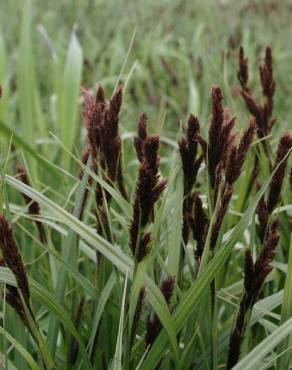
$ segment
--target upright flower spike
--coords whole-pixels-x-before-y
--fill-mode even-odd
[[[105,161],[107,168],[109,178],[113,181],[115,181],[117,177],[118,167],[120,158],[121,150],[121,139],[119,135],[119,118],[122,102],[122,98],[123,94],[120,86],[114,94],[107,107],[105,114],[103,123],[101,140],[102,150]]]
[[[247,79],[246,81],[247,59],[245,59],[242,47],[239,52],[239,67],[238,78],[242,88],[241,94],[250,113],[255,117],[257,128],[258,128],[257,133],[260,139],[266,136],[271,132],[275,119],[272,119],[274,103],[274,97],[276,85],[273,77],[272,54],[272,49],[268,46],[266,49],[265,54],[264,63],[260,65],[259,70],[263,96],[265,100],[264,104],[257,103],[246,85]],[[265,151],[267,151],[266,143],[264,142]]]
[[[149,317],[147,321],[146,330],[147,328],[145,339],[145,347],[151,346],[155,340],[161,328],[161,324],[157,314],[154,314],[153,317]],[[169,276],[161,282],[160,287],[161,292],[163,295],[165,299],[168,306],[170,313],[172,310],[172,306],[171,308],[170,301],[173,293],[175,282],[175,277],[171,276]]]
[[[153,214],[154,205],[165,188],[167,181],[164,179],[161,180],[159,174],[159,168],[160,160],[158,152],[159,150],[159,136],[149,136],[148,137],[146,127],[142,130],[146,133],[147,137],[142,140],[139,137],[140,132],[138,132],[138,137],[136,140],[139,148],[137,152],[137,143],[136,146],[137,155],[140,156],[140,164],[136,188],[136,193],[133,208],[133,216],[130,228],[130,247],[137,262],[141,261],[149,251],[149,244],[151,239],[151,235],[143,231],[147,224],[151,222]],[[140,120],[138,131],[141,129],[141,118]]]
[[[189,216],[191,212],[193,204],[192,191],[193,186],[195,185],[198,172],[203,159],[202,155],[197,159],[198,141],[199,133],[200,129],[200,125],[198,119],[191,114],[189,117],[187,124],[187,128],[185,137],[181,138],[178,142],[179,149],[182,163],[184,183],[184,191],[183,212],[183,216],[182,237],[185,244],[187,244],[189,238],[190,228],[188,221]]]
[[[267,204],[265,200],[265,199],[264,195],[260,200],[257,207],[256,212],[258,219],[259,224],[258,228],[258,232],[260,239],[260,240],[263,244],[264,239],[265,239],[268,223],[269,217],[269,213]],[[259,182],[256,183],[257,187],[258,192],[261,186]]]
[[[255,130],[255,123],[253,118],[251,118],[249,126],[244,132],[237,147],[233,142],[231,146],[228,151],[226,148],[226,161],[223,161],[222,170],[223,173],[223,168],[225,168],[225,181],[222,187],[222,191],[219,208],[218,209],[215,222],[212,228],[211,241],[211,248],[215,247],[222,224],[231,199],[234,190],[233,185],[239,177],[243,167],[246,157],[247,153],[252,142]],[[216,191],[219,187],[219,183],[216,187]],[[234,136],[232,136],[232,143],[234,139]],[[231,137],[229,133],[227,137]]]
[[[227,109],[223,107],[223,95],[219,86],[213,86],[211,91],[212,105],[211,123],[210,125],[208,137],[208,151],[207,158],[208,170],[210,181],[210,185],[217,195],[217,193],[219,184],[222,176],[222,172],[226,165],[226,160],[228,155],[229,149],[235,138],[233,131],[232,132],[235,122],[235,117],[232,117]]]
[[[273,78],[273,74],[272,55],[272,50],[270,46],[267,46],[266,50],[265,51],[265,56],[264,63],[260,65],[259,69],[263,95],[271,99],[273,98],[275,91],[276,84]]]
[[[230,337],[229,350],[226,369],[230,369],[234,367],[238,361],[240,354],[240,347],[245,334],[247,313],[252,309],[259,297],[265,280],[267,276],[272,270],[271,263],[275,255],[277,245],[279,240],[279,236],[276,231],[279,220],[275,220],[268,229],[267,234],[263,243],[262,249],[254,264],[250,250],[246,250],[245,257],[244,282],[244,292],[236,318],[235,325]]]
[[[127,193],[124,184],[121,157],[121,139],[119,133],[119,118],[122,102],[122,87],[119,87],[112,97],[110,101],[106,102],[104,91],[100,84],[95,97],[91,96],[87,90],[83,89],[83,94],[85,103],[83,115],[85,122],[88,134],[89,147],[87,152],[92,154],[93,164],[92,170],[97,173],[98,168],[102,170],[101,174],[105,176],[105,181],[116,182],[123,197],[127,200]],[[110,202],[111,196],[108,192],[103,190],[99,183],[97,183],[95,193],[96,206],[97,228],[98,233],[110,235],[106,209],[105,208],[105,201]],[[88,194],[86,192],[85,203]]]
[[[30,303],[30,291],[27,277],[22,259],[16,244],[12,230],[8,222],[3,214],[0,214],[0,246],[5,263],[10,269],[13,273],[15,277],[18,287],[22,294],[24,299],[29,306]]]
[[[216,220],[212,228],[211,241],[210,243],[211,249],[214,249],[219,235],[220,230],[231,199],[233,193],[233,189],[232,185],[228,184],[225,188],[220,200],[220,205],[217,212],[216,216]]]
[[[277,170],[270,183],[269,189],[268,202],[267,200],[268,208],[270,214],[274,208],[280,200],[281,194],[281,190],[284,178],[287,165],[288,158],[286,158],[281,164]],[[282,135],[279,141],[274,166],[274,170],[278,166],[292,148],[292,132],[287,132]]]
[[[195,116],[191,115],[190,116],[187,123],[187,127],[186,136],[180,139],[178,143],[182,164],[184,176],[184,180],[185,194],[189,193],[195,183],[197,174],[203,157],[197,158],[197,137],[200,130],[200,125],[198,120]]]
[[[239,52],[239,69],[237,73],[237,77],[240,83],[242,90],[246,91],[247,92],[249,91],[248,87],[247,83],[248,85],[248,58],[246,58],[244,54],[244,50],[242,46],[241,45]]]
[[[146,140],[148,136],[147,131],[147,117],[146,113],[142,113],[139,119],[138,128],[138,136],[134,138],[134,144],[136,152],[137,157],[140,163],[142,162],[144,155],[144,145]]]
[[[198,194],[199,193],[193,193],[193,210],[189,218],[189,222],[193,235],[193,236],[197,243],[195,254],[196,261],[199,263],[203,253],[206,238],[209,225],[209,220],[203,208],[202,202]]]
[[[249,127],[246,129],[241,138],[237,148],[234,144],[229,153],[226,169],[226,175],[225,173],[226,182],[231,185],[239,178],[244,163],[247,155],[247,153],[253,140],[254,134],[256,130],[256,125],[255,120],[252,116],[250,119]]]
[[[223,110],[223,95],[221,90],[219,86],[213,86],[211,91],[212,107],[211,122],[209,130],[208,143],[208,168],[210,180],[210,184],[213,189],[215,184],[216,178],[216,169],[220,161],[221,155],[221,148],[222,144],[221,135],[224,117]]]
[[[94,158],[99,161],[101,168],[105,169],[108,177],[111,181],[115,182],[117,179],[119,171],[119,167],[121,152],[121,139],[119,133],[119,118],[122,102],[122,87],[119,87],[109,102],[110,103],[106,103],[103,87],[99,85],[95,98],[85,89],[82,90],[85,102],[85,105],[83,115],[85,121],[88,134],[88,139],[91,146]]]
[[[166,185],[166,180],[160,180],[159,171],[159,165],[160,161],[158,153],[159,147],[159,136],[149,136],[145,142],[144,149],[144,157],[142,162],[140,166],[139,173],[136,190],[137,200],[139,204],[139,207],[142,227],[146,226],[147,222],[150,220],[153,210],[154,205],[157,200],[164,189]]]
[[[101,129],[103,124],[104,116],[105,104],[103,87],[99,86],[97,91],[96,98],[90,95],[90,93],[83,87],[82,92],[84,99],[84,106],[83,115],[85,122],[87,130],[89,143],[90,143],[94,158],[97,158],[100,146]]]

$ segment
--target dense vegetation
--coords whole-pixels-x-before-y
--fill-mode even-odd
[[[26,2],[2,1],[0,19],[0,131],[1,148],[0,205],[0,245],[1,317],[0,366],[9,369],[264,369],[287,369],[291,367],[292,304],[291,199],[292,188],[290,112],[291,75],[287,45],[291,7],[288,2],[222,1],[172,2],[90,1],[86,3],[76,1]]]

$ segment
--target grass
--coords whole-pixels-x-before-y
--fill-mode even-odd
[[[22,2],[1,1],[0,28],[0,85],[4,88],[0,103],[1,176],[0,246],[2,251],[0,274],[1,288],[0,367],[11,369],[221,369],[287,369],[292,367],[291,349],[291,183],[289,179],[291,142],[280,157],[276,154],[280,138],[290,126],[291,114],[289,99],[291,87],[290,54],[289,48],[291,4],[287,1],[146,1],[49,1],[26,0]],[[213,85],[221,86],[225,106],[236,116],[235,127],[237,145],[249,125],[250,114],[239,91],[244,89],[237,80],[239,48],[242,44],[249,61],[248,86],[258,104],[269,100],[263,93],[257,67],[264,61],[266,45],[271,45],[273,52],[273,75],[276,85],[272,117],[278,118],[273,129],[253,137],[253,142],[244,146],[244,163],[237,177],[235,168],[240,162],[239,147],[232,152],[233,140],[227,135],[228,146],[216,152],[216,145],[225,142],[209,132],[220,127],[220,94]],[[98,83],[102,85],[111,108],[104,108],[101,96],[97,111],[108,110],[110,128],[103,132],[96,154],[90,131],[90,94],[96,94]],[[16,267],[24,263],[31,297],[24,290]],[[274,195],[285,166],[287,167],[279,199]],[[219,159],[225,163],[222,172],[212,172],[212,166]],[[142,112],[148,112],[147,134],[139,117]],[[26,169],[27,182],[15,170],[19,163]],[[11,226],[18,249],[10,238],[5,219]],[[190,112],[200,120],[200,134],[193,119],[188,120]],[[123,85],[123,99],[120,109],[117,87]],[[257,186],[252,175],[257,157]],[[21,260],[15,255],[7,252],[20,250]],[[277,204],[269,206],[271,192]],[[89,156],[84,155],[89,141],[91,145]],[[218,181],[217,185],[212,183],[213,174]],[[119,135],[114,131],[118,121]],[[233,173],[228,175],[228,162]],[[204,153],[204,139],[208,147]]]

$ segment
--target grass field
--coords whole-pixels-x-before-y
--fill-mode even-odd
[[[32,369],[154,369],[292,369],[291,341],[292,333],[292,175],[290,154],[292,146],[291,119],[292,69],[290,56],[292,1],[229,0],[185,1],[148,0],[88,1],[0,0],[0,190],[0,272],[1,290],[0,323],[0,369]]]

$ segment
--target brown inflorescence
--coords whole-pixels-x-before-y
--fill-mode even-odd
[[[291,150],[292,146],[292,132],[287,132],[282,135],[279,141],[274,165],[274,169],[279,166],[277,170],[270,183],[269,190],[268,199],[267,203],[270,214],[274,208],[280,200],[282,186],[284,178],[287,165],[288,154]]]
[[[200,126],[198,119],[195,116],[191,115],[190,116],[187,123],[187,128],[185,137],[181,138],[178,142],[181,159],[182,163],[184,183],[183,217],[182,236],[184,243],[187,244],[189,237],[190,230],[190,226],[188,220],[192,210],[193,203],[192,190],[195,185],[198,172],[201,164],[203,160],[203,155],[197,158],[198,146],[198,141]]]
[[[146,127],[143,129],[147,136],[142,140],[140,135],[141,129],[141,118],[138,131],[138,138],[136,144],[137,155],[140,156],[140,165],[136,187],[136,191],[133,209],[133,216],[130,228],[130,248],[138,263],[144,258],[149,251],[149,245],[151,238],[150,234],[144,232],[144,229],[149,222],[151,222],[153,215],[154,205],[165,188],[167,183],[166,179],[160,179],[159,170],[160,159],[158,154],[159,148],[159,136],[148,136],[147,133]]]
[[[240,47],[239,54],[239,69],[237,73],[237,77],[240,83],[242,90],[249,92],[248,85],[248,79],[249,75],[248,70],[248,58],[245,57],[243,47]]]
[[[13,273],[15,277],[18,287],[21,292],[26,303],[29,304],[30,300],[30,291],[27,277],[24,265],[19,251],[16,244],[14,237],[13,232],[8,222],[3,214],[0,214],[0,246],[5,263],[10,269]]]
[[[251,310],[259,297],[263,285],[267,275],[271,272],[272,268],[270,264],[272,261],[276,252],[276,248],[279,240],[279,236],[276,231],[279,220],[275,220],[268,228],[264,242],[260,253],[255,262],[253,261],[250,250],[246,250],[245,257],[244,284],[244,292],[236,318],[235,325],[230,337],[229,351],[226,369],[230,369],[238,362],[241,344],[245,333],[246,317],[249,310]]]
[[[159,319],[156,313],[151,317],[149,316],[148,321],[147,319],[146,329],[145,344],[146,348],[152,345],[156,338],[161,328],[161,324]],[[172,309],[170,302],[173,293],[175,282],[175,277],[173,276],[169,276],[162,281],[160,285],[160,289],[165,299],[167,304],[170,311],[171,313]]]
[[[274,105],[274,97],[276,84],[273,77],[272,54],[272,49],[268,46],[266,49],[265,54],[264,63],[260,65],[259,70],[263,96],[265,99],[264,103],[258,103],[246,85],[247,81],[244,80],[242,72],[238,72],[238,78],[242,88],[241,94],[249,111],[255,118],[258,130],[257,131],[259,138],[263,138],[269,134],[276,120],[272,117]],[[239,55],[239,71],[248,70],[248,61],[244,57],[244,53],[242,48],[240,48]],[[266,152],[268,149],[264,140],[264,145]]]
[[[211,121],[209,130],[207,147],[208,147],[206,160],[208,167],[208,171],[211,187],[214,191],[215,199],[218,194],[218,188],[222,178],[223,171],[226,166],[226,162],[228,157],[230,147],[232,146],[236,136],[233,130],[235,122],[235,117],[232,117],[228,109],[223,107],[223,93],[218,85],[212,87],[211,93],[212,103],[212,110]]]
[[[122,91],[122,87],[119,87],[113,95],[109,102],[106,102],[103,88],[100,84],[94,99],[84,87],[82,91],[85,103],[84,108],[83,115],[86,125],[88,136],[88,140],[90,144],[93,158],[106,173],[108,180],[113,182],[117,181],[122,194],[125,195],[125,190],[122,181],[123,177],[121,165],[121,138],[119,132],[119,119],[122,103],[123,92]]]
[[[200,198],[198,193],[193,193],[193,210],[189,218],[189,224],[190,224],[193,236],[197,243],[195,254],[196,261],[199,263],[202,256],[205,243],[208,229],[209,225],[209,220],[203,208],[202,202]]]
[[[235,183],[235,182],[239,177],[241,172],[249,149],[253,140],[254,135],[256,128],[255,119],[251,116],[249,126],[244,132],[241,138],[238,146],[232,144],[228,157],[226,168],[225,178],[227,183],[231,185]]]
[[[274,256],[279,238],[278,234],[276,232],[276,224],[272,224],[267,238],[263,245],[262,251],[254,264],[253,262],[250,250],[246,250],[245,259],[244,296],[241,301],[239,311],[236,318],[236,323],[230,338],[230,345],[227,365],[227,369],[231,369],[237,362],[239,358],[241,344],[245,331],[245,321],[247,312],[252,309],[258,298],[262,288],[266,276],[271,272],[272,268],[270,264]]]
[[[221,196],[220,203],[216,216],[216,219],[213,226],[212,225],[211,241],[210,243],[211,249],[214,249],[217,241],[220,230],[221,227],[224,219],[224,217],[227,211],[229,203],[233,193],[233,189],[232,185],[228,184],[225,189]]]
[[[136,152],[137,157],[140,163],[142,162],[144,155],[144,145],[146,140],[148,136],[147,131],[147,118],[148,120],[146,113],[142,113],[139,119],[138,128],[138,136],[134,138],[134,144]]]
[[[104,118],[103,127],[102,125],[101,142],[102,150],[106,165],[109,177],[112,181],[116,181],[121,152],[121,139],[119,133],[119,118],[122,102],[122,89],[123,88],[119,87],[111,99],[105,111]]]
[[[258,217],[258,224],[259,222],[258,231],[259,237],[261,242],[263,242],[265,238],[268,223],[269,217],[269,213],[267,204],[263,195],[259,202],[256,211],[256,213]],[[257,190],[259,191],[261,186],[259,182],[257,180],[256,184],[257,186]]]

